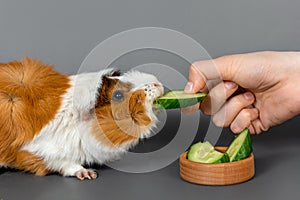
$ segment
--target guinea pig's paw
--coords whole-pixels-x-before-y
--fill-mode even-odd
[[[78,179],[81,180],[87,179],[91,180],[92,179],[96,179],[98,175],[97,176],[97,172],[92,169],[84,169],[86,168],[82,169],[76,172],[76,174],[75,174]]]

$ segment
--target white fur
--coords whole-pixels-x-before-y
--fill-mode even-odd
[[[145,84],[149,84],[154,83],[158,84],[161,86],[163,85],[158,81],[156,77],[150,74],[143,73],[138,71],[129,71],[119,78],[119,80],[126,82],[130,82],[130,83],[134,84],[134,86],[133,90],[139,89],[143,87],[144,87]]]
[[[148,131],[141,136],[141,138],[145,138],[149,137],[152,130],[155,126],[157,119],[156,115],[153,113],[152,108],[152,102],[159,96],[163,94],[163,85],[159,82],[155,76],[137,71],[130,71],[125,74],[119,78],[119,80],[132,83],[134,86],[132,90],[134,90],[143,89],[143,90],[147,89],[146,94],[147,94],[146,99],[147,102],[145,106],[147,111],[148,116],[152,119],[153,124],[154,125],[150,127]]]
[[[97,96],[98,89],[101,85],[101,76],[112,73],[111,68],[97,73],[91,73],[75,75],[70,77],[71,86],[64,95],[62,105],[55,118],[51,121],[36,135],[32,141],[24,145],[21,149],[28,151],[37,155],[44,159],[48,169],[55,171],[59,171],[63,170],[65,176],[75,176],[76,172],[84,169],[81,165],[86,164],[97,163],[101,164],[116,159],[130,147],[135,144],[129,143],[124,145],[120,148],[115,148],[109,147],[96,140],[91,133],[91,127],[95,119],[94,117],[88,118],[85,117],[87,112],[94,108]],[[157,119],[152,110],[152,103],[155,98],[162,94],[162,87],[156,78],[152,75],[132,71],[127,73],[119,78],[120,80],[134,84],[135,89],[147,87],[148,83],[154,92],[151,93],[147,92],[147,99],[146,106],[147,112],[152,121],[152,123],[146,131],[141,135],[146,138],[150,133],[151,129],[155,126]]]

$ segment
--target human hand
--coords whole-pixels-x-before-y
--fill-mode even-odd
[[[192,64],[189,71],[189,81],[184,90],[189,93],[194,93],[199,91],[208,92],[208,95],[200,104],[184,109],[183,112],[188,113],[193,112],[200,108],[204,114],[213,115],[213,120],[216,125],[222,127],[230,127],[233,132],[237,133],[241,132],[244,128],[248,127],[251,133],[260,133],[275,125],[279,124],[299,114],[300,110],[300,99],[299,95],[300,89],[300,53],[296,52],[254,52],[256,53],[241,54],[225,56],[211,60],[199,61]]]

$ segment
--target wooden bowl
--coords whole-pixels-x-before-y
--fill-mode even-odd
[[[254,158],[253,152],[248,158],[238,161],[234,162],[223,163],[217,164],[210,164],[194,162],[187,159],[186,157],[187,151],[180,156],[180,174],[181,178],[189,182],[198,184],[209,185],[228,185],[240,183],[244,182],[252,178],[255,173]],[[215,147],[215,149],[221,152],[225,152],[228,147]]]

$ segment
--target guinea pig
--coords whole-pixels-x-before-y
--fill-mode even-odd
[[[83,168],[92,164],[104,164],[117,159],[130,148],[137,144],[140,138],[148,138],[158,121],[152,106],[154,100],[163,94],[163,86],[154,75],[134,71],[130,71],[123,74],[113,69],[105,69],[98,72],[69,75],[62,74],[54,70],[53,67],[36,60],[26,58],[22,60],[0,64],[0,167],[9,167],[33,173],[41,177],[50,173],[58,173],[64,176],[74,176],[81,180],[97,178],[97,173],[92,169]]]

